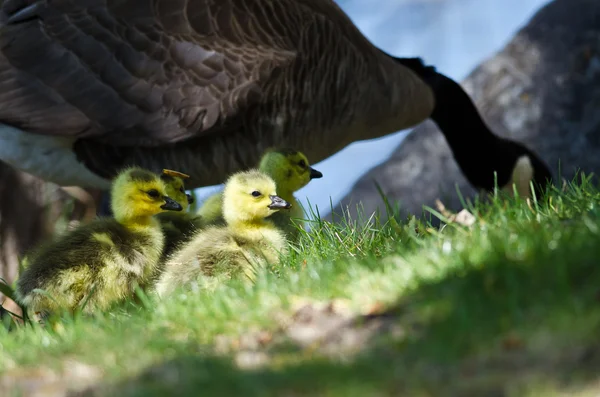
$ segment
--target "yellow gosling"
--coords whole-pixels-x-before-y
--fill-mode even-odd
[[[182,211],[182,206],[167,196],[165,184],[158,175],[137,167],[132,167],[121,172],[112,183],[111,202],[114,218],[100,218],[67,233],[33,251],[29,259],[29,264],[17,282],[17,298],[32,313],[37,313],[43,316],[61,309],[75,310],[80,309],[87,313],[97,309],[106,309],[115,302],[133,296],[135,287],[147,281],[155,272],[163,249],[164,239],[160,224],[153,216],[164,211]],[[87,300],[87,304],[81,309],[81,304]]]
[[[276,183],[278,195],[291,204],[291,210],[276,213],[271,218],[277,227],[281,228],[290,241],[296,241],[299,236],[298,226],[303,227],[304,212],[293,194],[314,179],[322,178],[322,173],[311,167],[307,158],[303,153],[291,148],[282,148],[280,149],[269,149],[263,155],[259,163],[259,170],[270,176]],[[219,192],[207,198],[198,212],[205,224],[221,225],[225,223],[223,216],[223,193]]]
[[[280,254],[287,252],[287,243],[284,235],[268,218],[280,210],[290,208],[290,204],[277,195],[275,182],[267,175],[257,170],[251,170],[233,174],[225,184],[223,195],[223,212],[226,226],[211,226],[198,232],[194,238],[169,258],[156,288],[157,294],[164,296],[172,292],[177,286],[190,284],[202,277],[220,276],[224,275],[231,277],[239,273],[245,274],[250,280],[254,279],[256,268],[278,263]]]

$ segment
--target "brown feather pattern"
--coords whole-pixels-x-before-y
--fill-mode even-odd
[[[80,161],[99,175],[111,178],[121,167],[134,164],[157,170],[165,168],[180,170],[192,176],[185,184],[192,188],[223,182],[227,174],[256,163],[267,146],[293,146],[317,163],[356,140],[378,137],[419,123],[430,115],[434,98],[428,87],[412,71],[383,54],[368,41],[332,0],[8,0],[3,3],[0,16],[0,121],[34,133],[77,138],[74,149]]]

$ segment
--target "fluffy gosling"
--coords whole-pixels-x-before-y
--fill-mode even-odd
[[[204,276],[233,276],[241,272],[253,281],[255,267],[277,263],[280,254],[287,252],[287,244],[284,234],[269,220],[270,216],[282,209],[289,209],[291,205],[277,195],[275,182],[267,175],[257,170],[250,170],[233,174],[226,183],[223,193],[223,213],[226,226],[211,226],[199,231],[193,239],[170,257],[166,263],[165,270],[157,284],[156,291],[162,297],[172,292],[177,286],[189,284]]]
[[[29,311],[43,317],[59,309],[77,310],[82,308],[84,313],[105,309],[116,302],[133,295],[136,286],[144,283],[154,274],[163,249],[164,239],[159,223],[153,216],[163,211],[182,211],[182,206],[167,196],[165,184],[158,175],[137,167],[133,167],[124,170],[116,177],[112,185],[111,202],[114,218],[99,218],[66,233],[55,240],[37,247],[29,258],[29,265],[17,281],[17,298]],[[84,308],[79,307],[87,300]]]
[[[290,211],[281,211],[273,215],[271,219],[279,228],[283,230],[288,240],[295,241],[299,238],[299,230],[298,226],[303,227],[304,212],[293,194],[314,179],[322,178],[323,174],[310,166],[308,159],[302,152],[289,148],[269,149],[263,155],[259,163],[259,170],[270,176],[276,183],[277,192],[280,197],[292,205]],[[223,192],[219,192],[207,198],[198,212],[205,224],[221,225],[225,223],[223,215]]]

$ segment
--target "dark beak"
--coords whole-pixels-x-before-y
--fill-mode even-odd
[[[163,204],[160,208],[165,210],[178,211],[182,211],[183,207],[176,201],[167,196],[164,196],[165,204]]]
[[[187,199],[188,203],[189,204],[193,204],[194,202],[194,197],[192,195],[188,194],[186,194]]]
[[[279,197],[278,196],[270,195],[269,198],[271,199],[271,203],[268,207],[268,208],[273,209],[287,209],[291,208],[291,204]]]
[[[310,168],[310,179],[317,179],[323,177],[323,174],[319,171],[311,167]]]

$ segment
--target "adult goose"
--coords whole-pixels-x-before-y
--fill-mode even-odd
[[[267,147],[294,147],[317,163],[355,141],[380,137],[415,125],[429,118],[439,125],[467,179],[477,188],[492,190],[496,170],[498,185],[503,186],[518,178],[527,191],[529,180],[541,185],[552,177],[546,165],[532,151],[518,143],[495,136],[483,122],[477,110],[460,85],[414,58],[396,58],[381,51],[365,38],[348,17],[332,0],[3,0],[0,17],[0,160],[57,184],[107,189],[111,180],[124,166],[135,165],[159,171],[165,168],[179,170],[191,176],[185,183],[191,188],[219,184],[235,171],[253,166]]]

